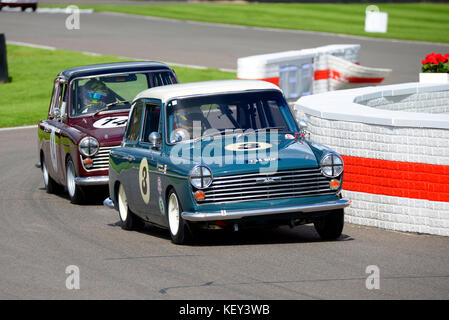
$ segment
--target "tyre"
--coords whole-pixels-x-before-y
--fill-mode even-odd
[[[68,194],[70,198],[71,203],[76,204],[80,204],[84,203],[85,199],[85,195],[84,191],[81,187],[76,185],[75,181],[76,173],[74,164],[72,159],[70,157],[67,159],[66,168],[66,172],[67,188]]]
[[[117,197],[118,199],[118,206],[120,219],[122,223],[121,227],[125,230],[140,230],[144,228],[145,222],[131,211],[128,206],[127,198],[125,190],[122,184],[120,184]]]
[[[178,244],[185,244],[191,238],[186,221],[181,217],[182,208],[177,195],[174,190],[171,190],[167,198],[167,204],[166,206],[167,210],[167,214],[169,229],[171,237],[173,243]]]
[[[21,7],[21,11],[24,12],[26,12],[24,11],[28,8],[26,7]]]
[[[45,188],[47,193],[52,194],[57,193],[61,190],[60,189],[59,183],[58,185],[49,174],[47,165],[43,156],[42,158],[42,169],[44,184]]]
[[[315,228],[319,235],[323,240],[334,240],[340,237],[342,233],[344,225],[344,209],[339,209],[333,211],[327,215],[315,221],[314,224]]]

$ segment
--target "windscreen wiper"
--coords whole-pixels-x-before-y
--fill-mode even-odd
[[[244,136],[255,133],[260,131],[267,130],[288,130],[284,127],[267,127],[263,128],[259,128],[252,131],[248,130],[245,132],[238,135],[237,139],[243,136]]]
[[[110,109],[108,108],[116,105],[120,103],[127,104],[129,104],[129,101],[116,101],[111,103],[110,103],[93,114],[93,118],[94,117],[100,113],[100,112]]]

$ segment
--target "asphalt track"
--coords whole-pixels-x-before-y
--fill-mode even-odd
[[[361,65],[394,69],[392,75],[386,79],[385,83],[412,82],[417,81],[422,59],[431,52],[448,52],[449,45],[364,38],[311,32],[265,29],[237,26],[212,24],[108,13],[80,14],[80,30],[67,30],[64,25],[68,15],[62,14],[39,14],[12,12],[0,12],[0,32],[5,33],[7,40],[32,43],[66,49],[154,60],[219,68],[236,69],[237,58],[250,55],[308,48],[337,43],[361,43]]]
[[[36,140],[36,127],[14,130],[0,130],[0,215],[0,299],[288,299],[449,299],[449,238],[434,236],[399,233],[347,224],[339,241],[322,242],[312,226],[303,226],[292,229],[285,227],[272,230],[254,230],[235,233],[210,232],[189,246],[177,246],[170,243],[168,232],[148,225],[144,232],[127,232],[120,229],[118,214],[101,206],[103,195],[93,195],[86,206],[71,205],[66,195],[50,195],[45,192],[40,171],[33,166],[37,159]],[[218,67],[235,68],[235,56],[338,42],[335,37],[200,25],[102,14],[82,16],[82,36],[65,31],[63,15],[22,15],[15,13],[0,13],[0,31],[6,33],[8,40],[29,42],[63,48]],[[359,40],[346,41],[362,43],[362,61],[372,58],[371,65],[390,67],[385,62],[397,59],[409,49],[414,49],[403,58],[411,62],[423,52],[440,50],[435,45]],[[80,290],[66,289],[66,268],[71,264],[80,268]],[[366,267],[376,265],[380,271],[380,289],[366,289]],[[372,52],[363,53],[365,48],[390,47],[390,52],[376,51],[385,61]],[[417,73],[406,71],[415,66],[414,62],[396,77],[406,78]],[[302,45],[294,46],[284,42],[294,38]]]

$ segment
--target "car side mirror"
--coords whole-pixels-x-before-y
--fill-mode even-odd
[[[153,149],[159,147],[161,138],[159,133],[157,132],[151,132],[148,138],[148,142],[149,141]]]
[[[59,108],[55,108],[53,111],[54,118],[60,118],[61,114],[61,112]]]

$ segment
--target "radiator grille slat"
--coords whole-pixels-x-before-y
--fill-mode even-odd
[[[108,170],[109,168],[109,157],[110,151],[114,148],[119,147],[119,145],[111,147],[100,147],[100,148],[97,154],[93,157],[92,158],[93,162],[93,166],[87,170]]]
[[[280,199],[331,194],[335,194],[335,191],[331,190],[329,184],[330,179],[323,175],[320,168],[313,169],[293,170],[280,171],[273,173],[259,173],[239,175],[215,177],[212,185],[203,190],[205,194],[205,198],[201,203],[235,202]]]

